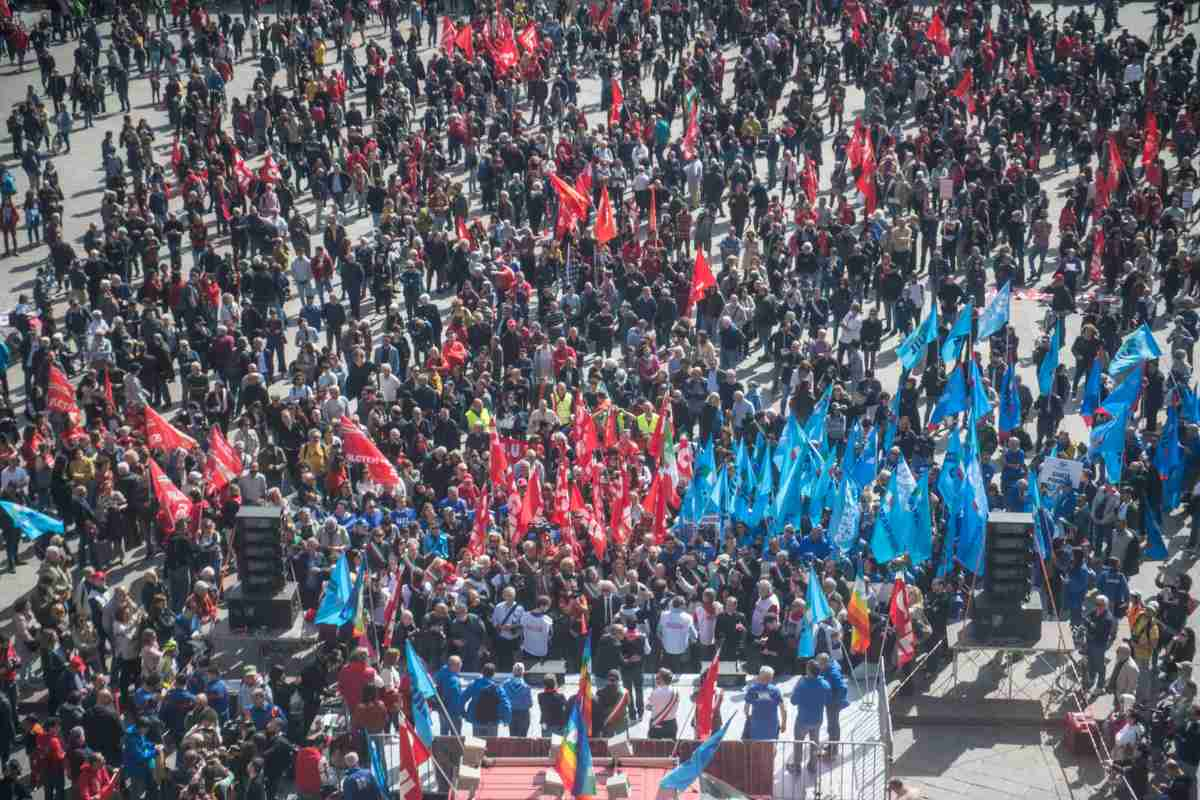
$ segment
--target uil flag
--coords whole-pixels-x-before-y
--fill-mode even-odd
[[[173,522],[178,523],[191,515],[193,506],[191,501],[170,479],[161,469],[152,457],[148,462],[150,478],[154,493],[161,509],[167,512]]]
[[[1000,410],[998,426],[1002,435],[1019,427],[1022,413],[1021,404],[1014,365],[1010,364],[1005,372],[1000,384]]]
[[[78,407],[74,388],[67,377],[57,366],[51,365],[49,371],[47,393],[47,405],[51,410],[65,414],[71,419],[73,424],[79,424],[81,413]]]
[[[977,338],[981,340],[986,339],[998,332],[1008,323],[1010,317],[1011,295],[1011,281],[1007,281],[992,299],[978,318]]]
[[[190,450],[195,449],[199,446],[196,441],[180,431],[169,423],[150,407],[146,406],[144,410],[147,444],[153,449],[157,450],[170,451],[179,448]]]
[[[691,284],[687,305],[684,310],[685,312],[702,299],[707,289],[716,286],[715,278],[707,262],[702,249],[697,248]]]
[[[611,101],[608,124],[610,128],[615,128],[620,124],[621,112],[623,105],[623,93],[618,79],[613,78],[611,82]]]
[[[909,609],[905,582],[903,576],[896,576],[889,611],[889,615],[896,637],[896,656],[898,666],[902,667],[913,659],[915,655],[915,638]]]
[[[937,305],[932,303],[929,315],[923,319],[919,326],[905,339],[897,349],[897,354],[905,370],[911,370],[921,359],[925,355],[927,347],[936,340],[938,332]]]
[[[1099,357],[1094,357],[1085,384],[1080,413],[1088,427],[1092,425],[1095,410],[1099,407],[1101,400],[1102,368],[1103,366]]]
[[[1156,341],[1150,328],[1147,324],[1143,323],[1138,329],[1127,335],[1107,369],[1109,375],[1119,374],[1132,367],[1141,364],[1144,360],[1161,358],[1162,352]]]
[[[1052,392],[1054,377],[1060,362],[1060,350],[1062,345],[1059,330],[1059,325],[1055,324],[1051,338],[1049,350],[1039,365],[1037,374],[1038,380],[1039,393],[1046,396]]]

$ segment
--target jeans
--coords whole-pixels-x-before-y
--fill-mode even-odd
[[[530,726],[531,717],[530,710],[513,710],[511,713],[511,721],[509,727],[509,736],[516,737],[522,738],[526,737]]]
[[[462,725],[462,719],[461,715],[447,716],[445,712],[439,710],[438,713],[440,721],[440,732],[442,736],[456,735],[456,731],[461,731]]]
[[[1106,677],[1106,650],[1089,647],[1086,654],[1087,658],[1087,675],[1085,679],[1085,689],[1091,689],[1094,685],[1099,691],[1104,689]]]

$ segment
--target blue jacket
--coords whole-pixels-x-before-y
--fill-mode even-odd
[[[478,720],[476,715],[479,699],[482,693],[486,691],[492,691],[496,694],[497,718],[496,723],[510,724],[512,707],[506,691],[497,683],[493,679],[481,676],[475,680],[462,695],[462,700],[466,705],[466,719],[472,723],[495,724],[490,720]]]
[[[1068,571],[1065,587],[1066,603],[1069,608],[1076,608],[1082,605],[1084,599],[1094,580],[1095,575],[1090,568],[1081,565]]]
[[[156,746],[145,737],[139,733],[136,726],[128,726],[123,744],[122,767],[124,775],[131,777],[138,777],[147,779],[151,777],[156,755]]]
[[[848,706],[848,687],[839,663],[831,659],[825,671],[821,673],[821,677],[829,684],[832,693],[831,702],[836,708],[841,709]]]
[[[286,715],[279,707],[272,703],[268,703],[262,707],[252,706],[249,710],[249,717],[254,724],[257,731],[264,731],[269,723],[275,719],[279,719],[281,722],[286,723]]]
[[[798,681],[792,692],[790,701],[798,709],[795,724],[798,729],[819,727],[823,723],[825,709],[832,699],[833,695],[830,685],[826,680],[820,677],[807,677]]]
[[[208,684],[205,690],[209,706],[215,710],[222,721],[227,721],[229,710],[229,694],[227,686],[223,680],[219,679]]]
[[[1128,603],[1130,595],[1128,580],[1125,575],[1118,570],[1105,567],[1099,574],[1096,581],[1097,591],[1109,598],[1111,608],[1122,606]]]
[[[533,704],[533,698],[530,686],[522,679],[511,677],[502,684],[502,688],[509,701],[512,711],[527,711],[531,709]]]
[[[448,665],[443,665],[434,676],[434,682],[438,692],[450,715],[461,716],[463,712],[464,697],[459,674],[451,671]]]
[[[359,767],[347,773],[342,782],[342,792],[344,800],[378,800],[382,796],[382,792],[372,773],[365,768]]]

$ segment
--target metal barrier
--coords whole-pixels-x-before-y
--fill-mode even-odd
[[[789,740],[775,741],[773,798],[779,800],[887,800],[888,760],[887,748],[880,742],[820,742]]]
[[[410,778],[401,767],[400,746],[399,735],[393,733],[369,734],[369,739],[379,748],[388,780],[388,790],[397,790],[404,797]],[[429,792],[445,791],[447,787],[439,784],[434,758],[440,757],[435,744],[435,752],[432,757],[418,768],[422,791]]]

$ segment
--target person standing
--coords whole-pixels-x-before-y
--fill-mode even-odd
[[[511,677],[502,684],[502,688],[508,699],[511,709],[511,720],[509,724],[509,736],[521,738],[527,736],[530,723],[533,700],[531,689],[525,680],[525,667],[523,663],[518,662],[513,664]]]
[[[799,771],[803,757],[805,741],[810,739],[813,744],[809,748],[809,756],[807,767],[810,772],[816,771],[820,730],[826,709],[832,701],[833,693],[829,683],[820,676],[820,669],[816,660],[812,660],[807,665],[805,677],[798,681],[792,692],[790,701],[796,708],[796,717],[794,731],[793,759],[789,767],[792,771]]]
[[[1097,595],[1095,599],[1095,609],[1084,618],[1086,637],[1087,675],[1084,688],[1094,692],[1093,697],[1101,694],[1105,686],[1106,661],[1105,655],[1116,634],[1116,622],[1110,611],[1107,596]]]
[[[841,740],[840,719],[840,712],[849,705],[848,698],[848,687],[839,662],[831,658],[829,653],[820,653],[816,659],[820,677],[829,684],[831,691],[830,699],[826,707],[826,724],[828,739],[830,745],[828,751],[830,755],[836,754],[836,743]]]
[[[683,672],[687,667],[690,656],[690,645],[697,637],[696,628],[691,614],[685,611],[686,600],[678,595],[671,599],[671,610],[660,618],[658,626],[658,634],[663,652],[663,664],[667,669],[677,672]]]
[[[467,719],[472,722],[474,735],[481,738],[498,736],[500,724],[510,725],[512,721],[511,712],[512,708],[507,694],[495,680],[496,666],[490,662],[481,667],[481,674],[462,695]]]
[[[649,738],[673,740],[677,738],[677,721],[676,716],[679,704],[678,692],[672,687],[675,677],[671,670],[662,667],[655,676],[655,688],[648,699],[647,706],[650,715]]]
[[[778,739],[781,732],[787,727],[787,713],[781,691],[773,683],[775,674],[773,668],[764,665],[755,680],[747,690],[745,697],[747,719],[743,732],[743,740],[752,740],[767,741]]]

